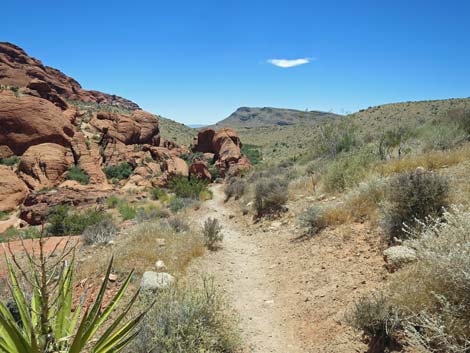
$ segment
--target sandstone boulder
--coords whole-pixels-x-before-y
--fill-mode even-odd
[[[213,129],[209,128],[204,128],[206,129],[201,129],[198,133],[197,137],[194,140],[192,147],[193,152],[211,153],[215,153],[212,142],[215,135],[215,131]]]
[[[189,168],[189,175],[192,177],[202,180],[211,181],[212,177],[211,174],[208,169],[207,163],[206,163],[202,160],[194,160],[190,167]]]
[[[61,110],[50,102],[44,99],[31,96],[24,96],[16,97],[11,91],[2,91],[0,94],[0,140],[2,144],[7,146],[17,155],[21,155],[31,146],[44,143],[53,143],[65,146],[69,146],[74,133],[73,125],[65,118]]]
[[[38,190],[43,188],[56,186],[62,181],[64,173],[73,165],[73,157],[70,150],[60,145],[51,143],[45,143],[32,146],[22,155],[18,169],[19,173],[21,177],[31,189]]]
[[[4,158],[8,158],[14,156],[14,154],[13,152],[8,146],[4,145],[0,145],[0,159]]]
[[[0,211],[10,211],[14,210],[17,206],[21,205],[23,201],[27,196],[29,191],[27,187],[23,181],[8,167],[0,165]]]

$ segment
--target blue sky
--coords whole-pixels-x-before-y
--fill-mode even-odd
[[[50,0],[41,2],[28,0],[3,2],[0,40],[9,41],[21,46],[31,55],[77,79],[83,87],[120,95],[135,101],[144,109],[186,123],[211,123],[223,119],[240,106],[267,106],[341,112],[351,112],[374,105],[402,101],[470,96],[470,27],[468,23],[470,1],[401,0],[301,1],[292,0],[182,1],[62,1]],[[306,59],[309,63],[288,68],[276,66],[267,61],[273,59]],[[290,62],[280,62],[284,67]]]

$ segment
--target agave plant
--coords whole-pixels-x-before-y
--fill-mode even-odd
[[[29,266],[27,271],[20,265],[12,251],[6,258],[10,292],[19,313],[19,318],[15,318],[5,305],[0,302],[0,353],[78,353],[85,352],[96,353],[119,352],[137,335],[136,327],[142,318],[143,313],[127,321],[126,317],[137,297],[138,291],[118,315],[111,321],[110,317],[123,297],[132,277],[132,271],[107,306],[103,308],[103,301],[113,263],[111,259],[103,282],[94,303],[86,309],[83,305],[83,299],[78,305],[73,306],[73,279],[75,246],[68,246],[68,241],[59,257],[55,253],[58,246],[47,256],[44,250],[44,239],[39,239],[39,255],[25,251]],[[23,279],[31,293],[29,301],[25,290],[20,285],[19,279]],[[107,321],[112,322],[104,327]]]

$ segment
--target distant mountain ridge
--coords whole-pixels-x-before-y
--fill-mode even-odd
[[[321,120],[339,117],[341,116],[333,113],[317,111],[304,111],[292,109],[288,109],[267,107],[260,108],[254,107],[240,107],[226,119],[222,120],[215,124],[215,127],[250,128],[276,126],[286,126],[300,124],[315,124]]]

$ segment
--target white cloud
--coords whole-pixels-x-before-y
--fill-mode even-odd
[[[297,59],[291,59],[293,60],[285,59],[271,59],[267,60],[267,62],[278,67],[284,68],[288,68],[297,66],[307,64],[311,62],[311,58],[301,58]]]

